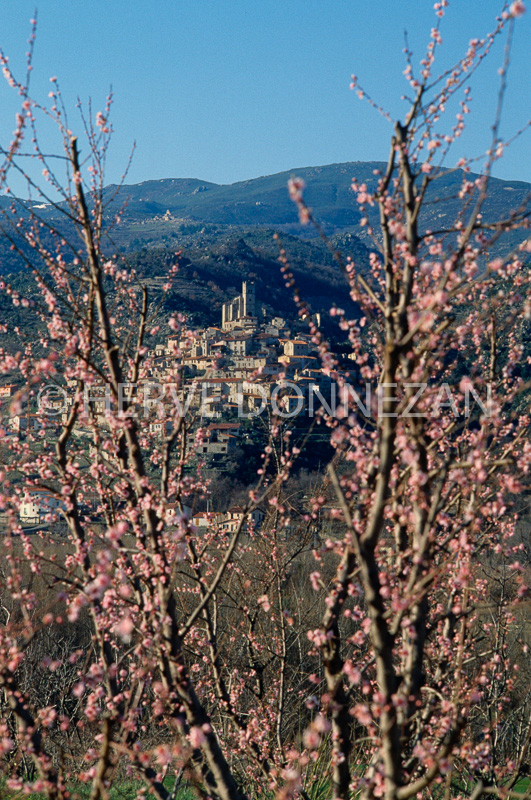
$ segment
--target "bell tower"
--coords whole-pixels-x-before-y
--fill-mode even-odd
[[[256,316],[256,305],[255,286],[254,282],[242,282],[243,316]]]

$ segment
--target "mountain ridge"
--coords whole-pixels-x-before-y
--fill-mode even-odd
[[[112,236],[105,247],[110,256],[120,253],[157,297],[177,251],[181,252],[181,267],[170,296],[165,300],[164,311],[183,310],[200,324],[219,322],[222,304],[238,292],[242,280],[255,280],[259,299],[277,313],[289,313],[292,303],[278,264],[279,246],[273,235],[279,232],[298,286],[314,310],[325,311],[340,297],[342,306],[349,308],[348,287],[331,251],[336,249],[353,258],[361,270],[368,269],[370,250],[376,246],[361,223],[361,214],[351,185],[353,177],[375,189],[377,178],[373,171],[385,167],[383,162],[341,162],[336,164],[301,168],[228,184],[215,184],[195,178],[161,178],[123,186],[109,185],[104,189],[108,207],[106,223]],[[421,228],[450,228],[463,204],[458,196],[463,174],[458,170],[446,173],[428,197],[420,222]],[[530,196],[531,184],[493,178],[484,209],[484,220],[503,218]],[[37,297],[29,285],[23,258],[12,250],[9,238],[0,238],[0,275],[8,274],[15,289]],[[287,181],[294,173],[306,182],[304,197],[329,240],[327,247],[313,226],[300,226],[296,206],[289,197]],[[32,207],[49,228],[61,231],[66,239],[77,236],[70,221],[58,209],[37,203]],[[522,230],[509,232],[489,253],[489,257],[502,256],[522,240]],[[23,313],[12,307],[10,297],[0,295],[0,317]],[[378,209],[368,208],[370,220],[377,231]],[[25,244],[28,258],[35,256]],[[122,221],[113,225],[118,214]]]
[[[360,224],[361,216],[356,196],[351,187],[353,179],[360,183],[365,183],[370,191],[376,188],[378,177],[374,170],[382,172],[386,165],[379,161],[362,162],[357,161],[318,166],[301,167],[268,175],[227,184],[217,184],[195,178],[164,178],[119,186],[113,185],[106,188],[107,197],[113,197],[111,208],[116,211],[125,202],[123,218],[131,223],[145,217],[168,214],[178,219],[219,225],[262,226],[276,226],[296,233],[306,238],[317,233],[299,226],[296,209],[288,194],[287,183],[291,176],[296,175],[305,181],[305,200],[320,223],[328,233],[348,232],[365,235]],[[447,223],[455,217],[462,207],[462,201],[458,196],[464,174],[461,169],[446,171],[430,186],[421,217],[421,224],[428,228],[434,218],[443,219]],[[484,216],[486,220],[499,218],[529,197],[531,185],[523,181],[508,181],[498,178],[490,178],[489,190],[484,206]],[[466,179],[474,182],[479,176],[470,172]],[[369,208],[369,216],[376,214]]]

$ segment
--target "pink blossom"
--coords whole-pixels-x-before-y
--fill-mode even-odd
[[[128,640],[134,628],[134,623],[130,616],[125,615],[116,626],[116,631],[123,639]]]
[[[319,734],[316,730],[312,730],[312,728],[307,728],[304,732],[303,737],[304,743],[307,748],[313,750],[318,749],[321,742],[321,738]]]
[[[354,715],[360,724],[366,726],[372,723],[372,717],[368,707],[364,704],[359,704],[354,707],[353,712]]]
[[[14,747],[14,741],[8,736],[3,737],[5,738],[0,739],[0,754],[5,755],[11,751]]]
[[[189,734],[189,741],[193,748],[198,748],[206,741],[206,737],[204,732],[201,727],[197,726],[191,726]]]
[[[314,591],[319,591],[320,587],[320,582],[321,576],[320,572],[316,571],[313,571],[310,575],[310,580]]]
[[[313,722],[313,726],[318,733],[324,734],[330,731],[331,725],[328,719],[322,714],[318,714],[315,718]]]
[[[296,203],[302,202],[302,193],[305,187],[305,183],[303,179],[295,177],[288,180],[288,190],[290,198]]]
[[[97,600],[101,599],[105,591],[110,586],[110,576],[104,573],[99,575],[91,582],[85,588],[86,593],[91,600]]]
[[[257,601],[265,612],[266,612],[270,611],[271,607],[267,594],[265,594],[260,597],[257,598]]]
[[[39,713],[39,717],[41,722],[43,726],[47,728],[51,728],[57,717],[57,711],[51,706],[40,709]]]
[[[162,766],[168,766],[172,761],[172,754],[170,748],[166,745],[160,745],[155,748],[154,752],[157,762]]]

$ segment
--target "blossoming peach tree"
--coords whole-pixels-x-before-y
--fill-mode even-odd
[[[119,217],[104,186],[104,165],[111,132],[111,101],[95,116],[82,114],[83,148],[72,132],[55,78],[46,107],[30,97],[29,78],[18,80],[1,54],[4,76],[21,98],[14,139],[2,153],[3,235],[39,291],[20,293],[3,280],[2,290],[37,326],[29,342],[18,327],[0,352],[0,371],[16,387],[2,418],[0,609],[0,753],[5,794],[38,792],[54,799],[87,794],[98,800],[128,778],[140,798],[148,792],[167,800],[189,786],[201,796],[237,800],[250,796],[364,798],[530,796],[525,777],[529,764],[528,565],[520,518],[531,459],[529,433],[529,274],[523,205],[500,219],[483,214],[492,168],[504,151],[497,118],[482,171],[474,175],[463,158],[453,172],[446,166],[471,104],[469,80],[501,35],[510,35],[523,3],[505,8],[490,36],[473,41],[461,62],[437,77],[433,70],[446,0],[441,0],[419,76],[408,50],[406,77],[412,93],[406,118],[394,123],[388,165],[369,185],[352,182],[364,226],[373,243],[369,265],[335,254],[358,312],[352,319],[338,306],[332,311],[350,344],[351,374],[339,369],[331,347],[313,322],[310,330],[324,370],[339,386],[340,408],[319,413],[336,451],[298,527],[291,525],[285,487],[299,452],[289,433],[274,418],[263,464],[237,525],[193,527],[187,508],[209,491],[196,456],[202,430],[182,407],[183,374],[177,349],[162,379],[175,403],[158,404],[163,433],[151,434],[142,392],[156,370],[151,342],[158,313],[146,288],[111,242]],[[425,218],[439,179],[456,174],[458,214],[438,229]],[[45,494],[50,528],[27,535],[19,522],[22,506]],[[56,161],[40,150],[36,123],[43,114],[54,122],[64,150]],[[288,187],[303,222],[317,225],[304,201],[302,182],[294,177]],[[301,316],[310,316],[281,249],[280,264]],[[30,200],[20,201],[6,188],[14,170],[26,176]],[[44,384],[57,386],[55,395],[30,414]],[[249,521],[257,507],[270,509],[259,533]],[[362,381],[373,388],[367,413],[359,412]],[[176,314],[167,324],[185,339],[185,320]],[[40,166],[42,178],[23,167],[28,152]],[[317,527],[328,514],[335,532],[327,539]],[[453,124],[443,114],[454,100],[462,103]],[[484,400],[471,414],[466,404],[471,392]],[[503,96],[509,48],[500,75]],[[501,251],[505,234],[512,235],[509,251]],[[41,214],[44,201],[55,215]]]

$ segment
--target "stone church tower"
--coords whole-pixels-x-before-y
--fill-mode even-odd
[[[243,310],[242,316],[256,316],[256,305],[255,286],[254,282],[243,282],[242,285]]]
[[[254,282],[242,282],[242,294],[235,298],[223,304],[222,309],[222,326],[223,330],[229,330],[239,323],[242,324],[244,321],[249,322],[249,318],[256,318],[256,301],[255,286]]]

